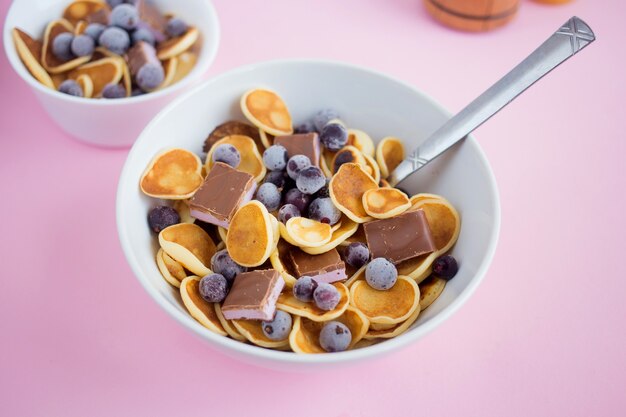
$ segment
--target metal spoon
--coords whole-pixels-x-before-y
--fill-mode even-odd
[[[393,186],[423,167],[457,142],[463,139],[537,81],[552,70],[595,40],[595,35],[589,26],[578,17],[572,17],[541,45],[524,60],[436,131],[395,168],[387,180]]]

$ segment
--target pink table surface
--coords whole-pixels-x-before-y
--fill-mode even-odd
[[[626,48],[623,41],[626,6],[621,0],[577,1],[567,6],[549,7],[525,1],[516,20],[501,30],[479,35],[451,31],[433,23],[417,0],[234,1],[216,0],[223,33],[219,55],[208,77],[246,63],[275,58],[308,57],[342,60],[375,68],[417,85],[455,112],[520,60],[570,16],[576,14],[587,20],[597,33],[598,41],[526,94],[475,133],[493,165],[502,198],[502,230],[497,254],[484,283],[460,312],[419,343],[375,362],[318,374],[286,374],[243,364],[217,353],[162,312],[134,279],[118,244],[114,212],[116,185],[127,151],[95,149],[70,139],[49,120],[27,87],[10,68],[3,52],[0,56],[0,176],[3,180],[0,309],[0,416],[162,416],[239,415],[357,416],[462,415],[481,416],[617,416],[626,414],[626,301],[626,276],[624,272],[626,116]],[[0,12],[5,16],[9,1],[2,0]]]

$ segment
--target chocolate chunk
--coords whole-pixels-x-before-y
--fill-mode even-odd
[[[295,247],[290,250],[290,258],[292,267],[298,278],[304,276],[309,276],[320,282],[325,282],[329,283],[346,279],[346,269],[345,264],[341,259],[337,250],[334,248],[322,254],[316,255],[310,255]]]
[[[321,152],[319,135],[316,133],[308,133],[304,134],[298,134],[275,137],[274,142],[275,145],[280,145],[286,148],[289,157],[300,154],[308,156],[314,166],[319,166],[320,151]]]
[[[151,4],[150,0],[137,0],[135,4],[139,12],[139,16],[141,21],[146,23],[153,32],[160,33],[162,38],[165,31],[167,23],[167,19],[155,6]],[[158,38],[157,36],[157,41],[161,41]]]
[[[424,254],[433,252],[436,248],[427,219],[423,210],[417,210],[404,213],[400,215],[387,219],[372,221],[363,225],[368,245],[373,258],[381,257],[396,263],[419,256]]]
[[[235,169],[224,163],[216,162],[200,187],[189,201],[190,212],[192,216],[205,222],[228,228],[232,217],[240,206],[251,200],[256,189],[256,183],[252,175]]]
[[[209,135],[206,139],[203,146],[203,152],[208,153],[212,146],[219,140],[225,137],[233,135],[241,135],[250,137],[254,140],[261,153],[263,152],[264,148],[261,141],[258,128],[243,122],[237,121],[228,121],[216,127]]]
[[[103,7],[88,15],[86,19],[88,23],[98,23],[107,26],[109,25],[110,12],[108,8]]]
[[[142,67],[146,64],[152,63],[158,66],[162,66],[161,61],[157,57],[155,48],[149,44],[143,41],[140,41],[127,51],[126,58],[131,74],[134,78]]]
[[[274,315],[276,307],[276,302],[285,284],[281,275],[274,269],[267,270],[257,270],[238,274],[235,279],[231,289],[222,306],[222,311],[226,319],[242,319],[271,320]]]

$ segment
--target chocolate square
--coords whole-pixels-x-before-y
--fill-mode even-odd
[[[363,224],[368,246],[373,258],[382,257],[396,263],[435,251],[436,249],[430,228],[427,219],[423,210],[418,210],[406,212],[397,216],[387,219],[373,221]]]
[[[300,154],[308,156],[314,166],[319,166],[319,161],[321,150],[319,135],[314,132],[313,133],[299,134],[280,136],[274,137],[274,145],[280,145],[286,148],[289,157]]]
[[[222,306],[222,311],[225,318],[230,320],[237,319],[272,320],[276,307],[276,302],[283,288],[285,283],[281,275],[274,269],[267,270],[257,270],[238,274],[235,279],[231,289]]]
[[[292,267],[298,278],[304,276],[310,276],[320,282],[325,282],[329,283],[346,279],[345,263],[341,259],[338,251],[334,248],[324,253],[317,255],[312,255],[294,247],[289,254]]]
[[[253,175],[235,169],[226,164],[219,162],[214,165],[201,186],[189,201],[190,212],[192,216],[205,222],[228,228],[230,221],[238,208],[253,197],[256,186]]]

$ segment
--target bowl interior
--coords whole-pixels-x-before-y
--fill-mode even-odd
[[[210,1],[206,0],[190,0],[175,2],[171,0],[150,0],[162,13],[170,12],[183,19],[191,25],[198,27],[201,33],[200,46],[197,63],[189,74],[179,82],[162,90],[146,95],[119,100],[85,100],[61,94],[42,85],[32,77],[21,61],[14,47],[11,32],[14,27],[18,27],[37,39],[41,39],[46,27],[50,21],[61,18],[64,10],[74,0],[14,0],[6,19],[3,33],[5,50],[12,65],[21,77],[34,87],[49,94],[54,94],[66,100],[78,100],[95,105],[119,105],[120,103],[142,101],[153,98],[157,98],[173,90],[182,88],[190,81],[205,73],[213,60],[218,48],[219,38],[219,25],[216,13]]]
[[[154,260],[158,244],[146,225],[146,212],[157,203],[141,193],[138,186],[140,176],[151,159],[161,148],[182,147],[201,155],[202,142],[215,126],[229,119],[243,119],[239,106],[239,98],[248,89],[263,86],[276,90],[287,103],[295,123],[303,122],[324,106],[337,109],[348,126],[364,130],[377,142],[385,136],[396,136],[403,139],[408,151],[420,143],[432,132],[447,120],[449,114],[427,97],[411,87],[377,73],[342,64],[305,61],[279,61],[250,66],[219,76],[176,101],[157,116],[144,131],[130,152],[120,180],[117,205],[120,239],[130,264],[139,279],[156,301],[181,322],[224,350],[280,361],[301,362],[332,362],[361,358],[405,345],[433,328],[457,308],[469,296],[484,274],[494,252],[499,225],[499,203],[495,182],[489,166],[479,147],[471,137],[399,185],[411,193],[428,192],[444,195],[459,211],[462,218],[462,229],[457,243],[452,252],[459,260],[461,267],[457,276],[449,282],[440,298],[419,317],[412,329],[401,336],[368,348],[331,355],[299,355],[256,348],[215,335],[198,324],[187,313],[176,290],[163,280]]]

